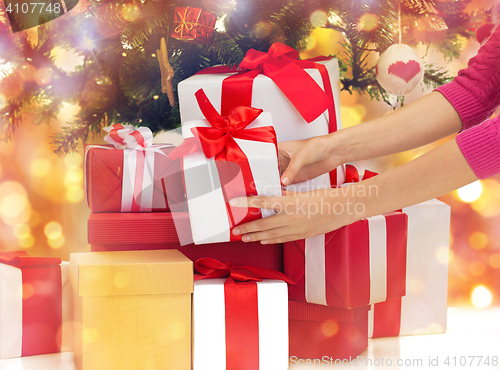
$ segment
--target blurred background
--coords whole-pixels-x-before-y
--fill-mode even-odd
[[[65,155],[56,155],[50,143],[51,137],[72,121],[80,109],[79,105],[64,102],[57,113],[57,119],[40,125],[25,120],[16,130],[9,141],[0,142],[0,250],[24,249],[33,255],[56,256],[68,261],[71,252],[91,251],[87,242],[86,225],[90,212],[85,203],[83,161],[83,150]],[[449,306],[473,306],[477,307],[500,306],[500,175],[486,180],[477,182],[439,198],[452,207],[452,218],[450,235],[451,251],[435,257],[444,263],[449,262]],[[383,102],[371,100],[365,95],[343,91],[341,95],[342,127],[349,127],[392,112],[392,107]],[[480,45],[475,39],[459,38],[461,54],[459,58],[449,62],[439,53],[421,44],[415,50],[427,62],[446,68],[450,75],[455,75],[479,49]],[[301,57],[342,54],[343,37],[341,33],[333,29],[316,28],[312,31]],[[415,158],[444,141],[414,150],[373,160],[372,165],[374,171],[385,171]],[[61,48],[54,47],[51,54],[55,64],[63,71],[72,71],[84,62],[82,58]],[[50,71],[27,70],[17,76],[22,79],[50,79]],[[418,88],[406,97],[406,105],[431,90]],[[474,1],[468,5],[470,13],[482,7],[491,7],[493,3]],[[5,87],[0,92],[0,108],[12,91]],[[0,81],[10,67],[0,63]],[[102,143],[102,137],[96,137],[89,142]],[[375,63],[378,56],[374,52],[369,63]],[[35,32],[31,29],[25,32],[30,38]]]

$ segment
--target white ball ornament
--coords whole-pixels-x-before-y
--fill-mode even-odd
[[[424,73],[424,67],[419,57],[416,53],[410,46],[403,44],[394,44],[381,54],[376,67],[376,78],[380,85],[389,93],[398,96],[403,96],[409,93],[422,81]]]

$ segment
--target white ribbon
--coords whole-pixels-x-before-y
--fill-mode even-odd
[[[386,220],[383,215],[367,218],[368,224],[369,239],[370,299],[369,304],[385,301],[387,296],[387,237]],[[307,302],[316,304],[327,305],[326,290],[326,272],[325,249],[325,234],[319,235],[305,239],[305,294]]]
[[[133,126],[117,124],[103,128],[108,133],[114,130],[122,140],[122,143],[115,141],[109,134],[103,139],[107,142],[115,146],[115,148],[123,150],[123,172],[122,191],[121,212],[131,212],[134,201],[139,205],[139,212],[151,212],[153,203],[153,191],[155,159],[154,153],[158,153],[162,155],[167,156],[161,149],[174,146],[170,144],[153,145],[153,135],[151,131],[148,127],[141,127],[137,128]],[[89,150],[93,148],[111,150],[114,148],[97,145],[87,145],[85,153],[85,163],[87,163],[87,157]],[[84,171],[84,182],[87,187],[86,194],[86,202],[89,206],[88,196],[87,175],[87,171]],[[143,160],[139,157],[144,156],[144,165],[141,172],[138,172],[138,160]],[[140,145],[134,132],[138,132],[144,140],[143,145]]]

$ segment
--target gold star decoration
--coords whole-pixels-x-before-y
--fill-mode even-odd
[[[172,83],[172,79],[174,75],[174,71],[168,60],[168,56],[165,38],[161,37],[160,48],[157,52],[161,73],[161,78],[162,92],[167,94],[169,101],[170,105],[173,106],[175,105],[175,100],[174,96]]]

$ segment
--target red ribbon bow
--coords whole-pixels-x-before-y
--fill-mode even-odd
[[[346,167],[346,183],[352,183],[359,182],[360,178],[359,173],[357,169],[354,165],[347,164],[345,167]],[[365,170],[365,172],[362,178],[364,180],[366,180],[372,177],[374,177],[378,175],[378,173],[369,170]]]
[[[235,281],[242,282],[250,281],[259,282],[263,279],[272,279],[285,281],[289,284],[295,284],[295,282],[282,273],[274,270],[253,266],[243,266],[241,267],[231,262],[227,262],[223,263],[217,260],[210,258],[201,258],[195,261],[195,269],[201,273],[199,274],[195,274],[194,280],[199,280],[217,278],[227,278]]]
[[[299,52],[292,48],[277,41],[272,45],[267,53],[251,49],[247,52],[239,67],[238,73],[224,80],[224,84],[228,84],[228,89],[223,91],[221,111],[223,115],[236,105],[251,105],[251,94],[253,81],[256,76],[261,73],[271,78],[286,96],[305,120],[309,123],[315,120],[326,110],[334,107],[333,96],[325,66],[314,62],[328,59],[323,57],[306,60],[298,60]],[[320,70],[325,88],[325,92],[304,69],[311,68]],[[231,68],[223,66],[210,68],[197,72],[203,74],[235,72]],[[335,120],[335,115],[330,113],[330,120]],[[336,121],[330,123],[335,126],[336,131]]]
[[[207,158],[217,156],[216,160],[222,160],[231,161],[231,153],[235,153],[239,157],[242,153],[240,148],[233,138],[265,142],[276,143],[276,135],[272,126],[268,126],[251,129],[244,129],[250,124],[264,111],[249,107],[240,106],[232,108],[227,117],[221,116],[213,106],[202,89],[200,89],[195,94],[202,113],[213,127],[200,127],[192,128],[191,130],[195,138],[187,139],[179,146],[170,153],[169,157],[173,160],[181,156],[196,152],[200,146]]]

